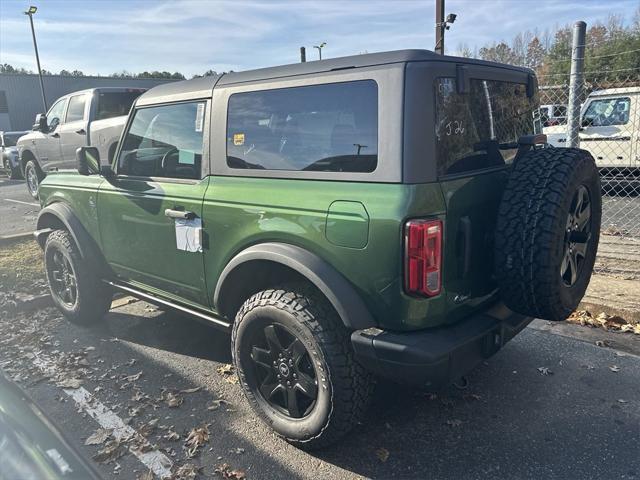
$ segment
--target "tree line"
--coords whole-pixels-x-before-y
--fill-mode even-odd
[[[157,71],[145,71],[138,73],[133,73],[123,70],[105,76],[109,78],[123,78],[140,79],[147,78],[168,79],[183,80],[187,78],[181,72]],[[5,63],[0,65],[0,74],[35,74],[35,72],[21,67],[15,67],[9,64]],[[78,69],[71,71],[64,69],[58,72],[53,72],[46,69],[42,69],[42,75],[56,75],[74,77],[83,77],[88,76]],[[217,75],[216,71],[209,69],[201,75],[195,74],[192,78],[200,77],[204,76]]]
[[[468,45],[463,43],[459,45],[456,54],[460,56],[477,58],[504,63],[528,67],[534,69],[539,77],[555,77],[558,84],[567,81],[570,71],[572,47],[572,25],[565,25],[551,30],[540,31],[536,30],[519,33],[510,43],[503,41],[485,45],[478,49],[471,50]],[[630,23],[626,24],[623,15],[610,15],[606,20],[596,22],[588,27],[585,44],[585,71],[590,81],[625,79],[631,78],[640,79],[640,7],[638,7]]]

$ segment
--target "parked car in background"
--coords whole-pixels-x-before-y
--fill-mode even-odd
[[[629,87],[625,88],[615,88],[595,91],[590,94],[581,109],[580,130],[580,147],[590,152],[594,158],[604,184],[616,184],[634,182],[640,182],[640,87]],[[566,125],[544,128],[550,144],[560,147],[568,146]]]
[[[556,104],[552,105],[540,105],[540,115],[543,126],[546,127],[558,125],[565,125],[567,121],[567,106],[560,104]]]
[[[46,175],[47,171],[53,168],[62,169],[75,167],[75,153],[78,148],[84,146],[96,146],[100,152],[101,156],[106,162],[112,158],[128,113],[135,99],[147,89],[135,88],[104,87],[70,93],[57,100],[46,114],[37,115],[33,130],[18,141],[21,168],[27,181],[27,187],[32,197],[37,198],[39,184]]]
[[[0,149],[1,165],[9,174],[11,179],[17,179],[22,178],[22,172],[20,166],[18,148],[16,145],[19,138],[29,132],[25,131],[15,131],[13,132],[0,132]]]
[[[157,86],[136,99],[112,165],[101,165],[96,147],[78,148],[78,171],[55,172],[42,182],[36,237],[43,250],[53,302],[71,322],[85,325],[102,320],[116,289],[195,316],[231,333],[232,353],[239,381],[254,412],[280,435],[301,448],[315,448],[335,442],[362,419],[376,375],[434,390],[453,382],[500,349],[535,317],[562,321],[577,307],[589,283],[599,239],[601,202],[598,172],[588,151],[547,147],[534,116],[539,107],[535,72],[524,68],[418,50],[408,50],[355,56],[200,78]]]

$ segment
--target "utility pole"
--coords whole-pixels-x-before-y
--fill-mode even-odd
[[[37,10],[37,7],[31,5],[28,10],[23,13],[29,17],[31,29],[35,52],[37,65],[42,96],[44,108],[44,112],[48,111],[47,104],[44,86],[41,67],[40,63],[38,50],[34,28],[33,17]]]
[[[301,63],[305,63],[306,61],[306,48],[303,46],[301,46],[300,49],[300,59]]]
[[[583,20],[574,24],[573,32],[570,79],[568,110],[567,133],[568,146],[572,148],[579,148],[580,144],[579,132],[580,128],[580,107],[584,81],[584,59],[586,31],[586,24]]]
[[[445,7],[445,0],[435,0],[436,5],[435,24],[435,45],[434,49],[435,53],[439,54],[444,55],[444,43],[445,21],[444,15]]]

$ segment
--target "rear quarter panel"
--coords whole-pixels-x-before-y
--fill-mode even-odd
[[[281,242],[296,245],[317,255],[329,263],[349,281],[361,295],[371,313],[381,326],[394,330],[413,329],[441,323],[445,315],[446,299],[444,295],[430,300],[410,298],[403,293],[403,226],[406,219],[412,216],[441,216],[445,209],[439,184],[408,185],[384,183],[363,183],[227,177],[213,177],[204,200],[203,219],[209,238],[209,246],[204,255],[206,277],[210,283],[208,287],[211,297],[215,288],[215,281],[231,258],[247,247],[264,242]],[[361,203],[369,216],[368,234],[365,245],[358,248],[340,246],[328,240],[326,233],[329,208],[335,201]],[[354,232],[362,232],[361,218],[338,212],[330,221],[354,220]],[[341,225],[341,235],[345,235],[345,225]]]

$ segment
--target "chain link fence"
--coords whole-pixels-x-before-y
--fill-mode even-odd
[[[592,154],[600,171],[602,188],[602,230],[595,272],[622,278],[640,280],[640,68],[624,71],[585,71],[574,85],[580,108],[574,109],[578,128],[571,129],[570,108],[571,74],[540,75],[538,79],[540,88],[540,114],[543,125],[543,132],[547,134],[549,143],[557,147],[579,146]]]

